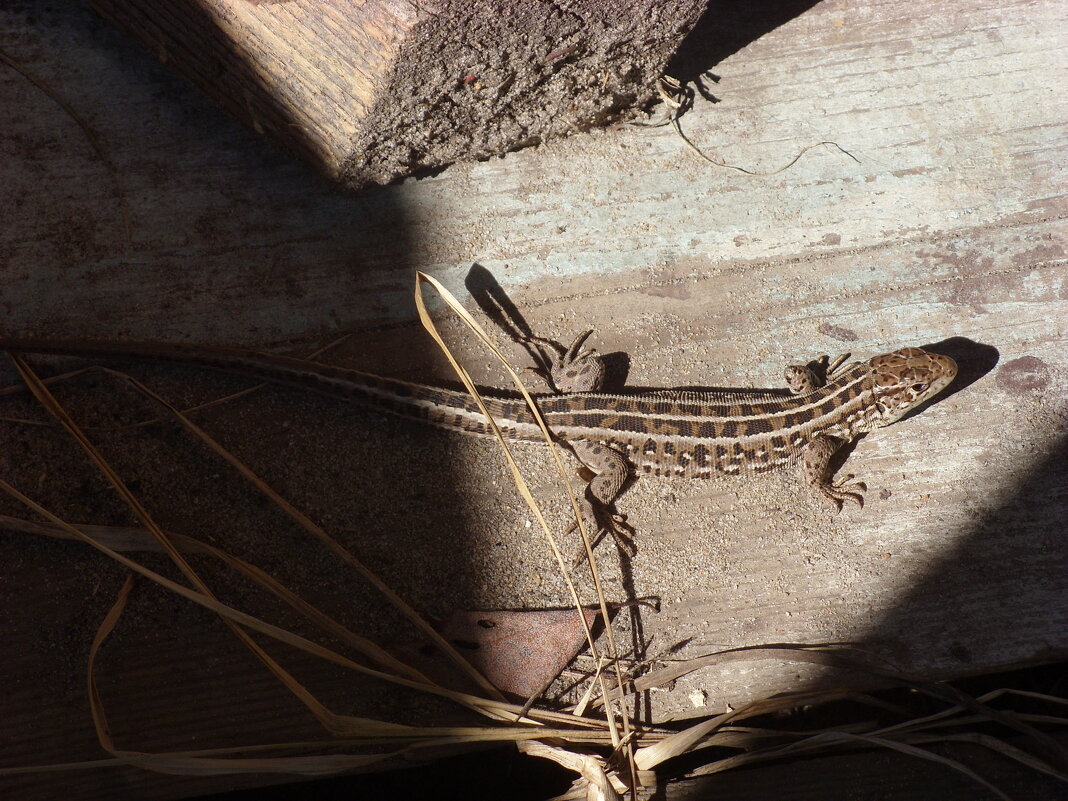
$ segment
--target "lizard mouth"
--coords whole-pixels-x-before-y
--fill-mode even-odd
[[[909,388],[917,393],[913,405],[917,405],[941,392],[944,388],[950,384],[957,374],[957,366],[954,360],[945,356],[924,351],[926,363],[924,370],[928,375],[927,381],[918,381]],[[914,372],[920,372],[919,368],[913,368]]]

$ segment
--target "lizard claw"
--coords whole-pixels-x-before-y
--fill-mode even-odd
[[[588,330],[579,334],[567,349],[554,340],[532,335],[519,338],[519,342],[527,346],[540,364],[535,368],[525,368],[540,377],[554,392],[561,393],[597,391],[603,382],[605,369],[602,359],[596,350],[586,349],[582,346],[594,331]]]
[[[637,548],[634,541],[634,529],[625,522],[625,516],[618,514],[613,514],[607,527],[608,533],[611,533],[620,552],[629,558],[633,558],[637,553]]]
[[[545,368],[534,366],[535,367],[529,366],[519,369],[521,374],[531,374],[535,376],[545,383],[551,389],[555,389],[549,372]]]
[[[864,493],[867,489],[866,483],[851,480],[855,477],[851,474],[844,477],[837,483],[828,483],[820,487],[821,494],[834,504],[838,512],[842,511],[845,502],[850,501],[857,504],[859,508],[864,508]]]

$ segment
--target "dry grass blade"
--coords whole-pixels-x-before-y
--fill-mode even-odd
[[[979,701],[985,703],[994,698],[1006,694],[1043,701],[1047,703],[1055,704],[1063,706],[1068,706],[1068,698],[1058,697],[1047,694],[1010,688],[1003,688],[979,697]]]
[[[130,376],[103,368],[88,368],[114,375],[128,382],[136,389],[163,406],[189,430],[229,463],[285,512],[312,533],[357,570],[395,605],[468,675],[493,698],[504,701],[504,697],[413,609],[369,569],[302,513],[282,498],[246,466],[164,399]],[[359,648],[381,663],[385,663],[416,679],[427,682],[426,677],[399,662],[361,637]],[[58,405],[49,394],[42,402],[70,432],[74,422],[54,412]],[[159,540],[179,565],[183,564],[175,551],[167,547],[167,537]],[[92,448],[83,434],[75,437],[84,448]],[[343,337],[316,352],[321,352],[341,342]],[[20,370],[25,381],[27,368],[23,361]],[[27,382],[28,386],[40,400],[43,396]],[[114,474],[104,470],[109,480],[118,479]],[[44,382],[33,376],[43,392]],[[133,510],[144,520],[138,504]],[[63,377],[70,377],[84,371],[76,371]],[[245,392],[256,390],[253,386]],[[120,489],[120,493],[132,498]],[[101,462],[94,458],[99,467]],[[16,359],[17,365],[22,359]],[[348,642],[355,642],[349,637]]]
[[[132,573],[125,580],[114,603],[98,628],[91,645],[87,669],[90,706],[95,729],[101,746],[114,756],[130,764],[158,772],[183,775],[223,775],[252,772],[281,772],[312,776],[331,775],[342,771],[374,766],[409,750],[413,747],[382,755],[321,755],[297,757],[251,758],[224,758],[187,754],[149,754],[117,749],[112,738],[96,680],[95,667],[97,655],[103,643],[115,628],[126,605],[134,580]]]
[[[129,765],[145,766],[152,765],[158,772],[188,775],[216,775],[250,773],[280,773],[312,778],[391,767],[408,766],[434,757],[425,755],[428,747],[420,743],[384,753],[354,755],[342,754],[320,754],[267,757],[245,757],[227,756],[239,753],[250,754],[279,751],[309,751],[335,749],[346,744],[345,740],[281,743],[231,748],[202,749],[190,751],[147,754],[128,752],[132,755],[106,759],[35,766],[0,768],[0,776],[106,768]],[[435,752],[441,747],[433,744],[428,751]]]
[[[562,553],[512,454],[508,444],[486,407],[467,371],[453,355],[436,328],[426,308],[423,297],[423,284],[429,284],[449,307],[496,357],[508,373],[541,429],[546,443],[552,454],[563,485],[567,493],[591,568],[595,589],[603,618],[612,662],[619,662],[619,650],[616,644],[602,584],[578,502],[572,491],[554,439],[529,391],[507,360],[482,328],[447,289],[431,276],[416,272],[415,302],[422,324],[438,345],[492,427],[507,463],[515,485],[540,526],[552,551],[577,611],[582,616],[582,604]],[[633,759],[632,733],[628,716],[624,713],[617,715],[610,705],[606,705],[606,715],[614,747],[624,744],[631,772],[631,787],[637,787],[637,769]],[[597,659],[598,651],[591,631],[583,616],[583,624],[591,654]],[[603,672],[598,671],[594,680],[600,684],[602,697],[608,697],[609,692]],[[621,674],[616,670],[616,690],[621,700],[624,694]]]
[[[670,759],[703,747],[726,744],[726,738],[718,738],[718,730],[731,721],[775,713],[800,706],[853,697],[855,693],[845,690],[816,690],[808,692],[790,693],[750,703],[743,707],[700,722],[673,734],[651,745],[641,749],[635,755],[635,760],[641,769],[650,769]],[[799,735],[786,733],[792,738]],[[780,737],[784,733],[775,733]]]
[[[663,75],[656,85],[661,98],[670,109],[666,119],[661,122],[650,125],[638,124],[642,127],[660,127],[669,123],[678,136],[694,153],[707,162],[719,167],[734,170],[753,177],[771,177],[783,172],[791,167],[800,160],[802,156],[810,150],[823,145],[830,145],[846,155],[859,164],[858,158],[833,141],[823,141],[804,147],[785,165],[772,171],[761,172],[715,160],[701,151],[682,131],[680,119],[693,105],[694,91],[677,79],[668,75]]]
[[[227,403],[254,393],[269,385],[261,382],[232,393],[181,410],[184,415]],[[45,386],[68,380],[83,374],[102,372],[134,380],[123,373],[93,365],[40,379]],[[87,431],[114,431],[145,427],[160,423],[162,418],[153,418],[126,425],[107,427],[82,427]],[[347,341],[352,335],[346,334],[313,351],[304,358],[312,360]],[[42,426],[49,427],[55,424],[47,421],[5,417],[0,417],[0,422],[6,422],[29,426]],[[0,396],[26,392],[27,388],[23,383],[11,386],[0,388]]]
[[[636,758],[644,768],[652,764],[651,757],[676,755],[682,751],[674,738],[687,738],[692,749],[712,745],[745,748],[750,752],[721,759],[689,772],[688,777],[706,775],[760,762],[785,759],[847,745],[875,745],[941,764],[965,775],[1003,799],[1005,795],[960,762],[917,747],[918,744],[958,741],[981,745],[1032,769],[1067,782],[1068,775],[1039,758],[992,736],[975,732],[956,734],[927,730],[937,722],[944,726],[973,725],[992,721],[991,715],[977,714],[954,718],[972,705],[957,705],[936,714],[877,729],[868,724],[840,727],[811,734],[788,732],[750,731],[746,740],[732,742],[730,737],[722,737],[720,732],[706,739],[697,739],[694,735],[702,731],[710,735],[717,721],[706,721],[639,751]],[[856,695],[845,691],[824,694],[819,692],[784,696],[757,702],[723,717],[739,718],[765,714],[787,707],[792,707]],[[800,736],[802,740],[781,744],[782,738],[795,739]],[[780,744],[768,743],[779,739]]]
[[[608,774],[601,760],[595,756],[555,747],[536,741],[529,741],[517,745],[520,751],[529,755],[548,759],[568,769],[578,773],[587,784],[584,789],[587,801],[620,801],[620,793],[627,789],[618,778]]]
[[[839,732],[827,732],[816,736],[806,742],[814,746],[826,743],[845,743],[862,742],[896,751],[903,754],[939,764],[961,773],[1005,801],[1012,801],[1007,795],[966,766],[957,761],[908,744],[889,739],[868,735]]]
[[[949,685],[929,682],[902,675],[859,656],[860,652],[837,644],[811,645],[781,645],[757,646],[727,650],[684,662],[642,676],[633,683],[636,691],[649,689],[707,665],[755,659],[770,659],[814,663],[861,673],[896,684],[903,685],[949,704],[950,708],[928,716],[927,721],[934,721],[966,709],[992,722],[1000,723],[1029,737],[1041,747],[1053,764],[1068,764],[1068,755],[1063,747],[1048,735],[1031,725],[1019,716],[993,709]],[[908,727],[908,722],[889,728]]]
[[[989,790],[1004,801],[1013,801],[1008,796],[967,767],[956,761],[910,745],[892,740],[865,735],[836,731],[831,731],[815,735],[801,742],[775,749],[738,755],[722,759],[689,772],[686,777],[692,778],[721,772],[743,766],[826,749],[841,745],[862,743],[887,748],[914,757],[937,763],[961,773]]]
[[[842,644],[832,643],[817,644],[776,644],[748,646],[728,649],[673,663],[664,668],[644,674],[633,681],[634,692],[642,692],[667,684],[704,667],[732,662],[767,660],[804,662],[832,667],[840,667],[873,672],[882,671],[858,659],[847,660],[848,656],[857,652]]]
[[[0,490],[19,501],[38,514],[137,573],[205,608],[221,616],[229,623],[235,623],[336,663],[378,678],[433,692],[435,688],[426,686],[363,666],[299,636],[221,603],[215,598],[179,584],[139,564],[84,534],[29,498],[0,478]],[[380,722],[346,716],[339,719],[349,723],[345,730],[349,732],[365,723],[372,725]],[[379,724],[379,732],[409,732],[410,728],[392,724]]]
[[[352,631],[301,598],[260,568],[210,544],[180,534],[168,533],[168,538],[183,553],[202,553],[218,559],[277,597],[328,633],[372,659],[382,666],[414,680],[431,684],[431,680],[414,668],[400,661],[372,641]],[[88,525],[81,524],[76,526],[79,531],[116,551],[163,551],[162,547],[149,531],[143,529]],[[56,526],[0,515],[0,526],[6,529],[67,540],[78,540],[65,530]]]
[[[1012,713],[992,708],[949,684],[938,684],[921,681],[907,681],[908,686],[927,695],[964,708],[995,723],[999,723],[1026,736],[1045,752],[1047,758],[1053,763],[1063,767],[1068,765],[1068,749],[1048,735],[1032,726],[1021,717]]]
[[[987,788],[1000,798],[1011,801],[1006,795],[967,767],[956,761],[906,743],[865,734],[859,734],[842,731],[827,731],[812,736],[802,741],[776,748],[728,757],[690,771],[686,776],[690,778],[717,773],[747,765],[832,749],[837,746],[863,744],[887,748],[911,756],[940,764],[959,772]]]
[[[650,769],[669,759],[679,756],[690,751],[697,743],[734,718],[734,713],[726,713],[709,719],[674,734],[652,745],[639,749],[634,755],[634,760],[639,769]]]
[[[442,350],[467,389],[473,396],[497,437],[517,488],[539,523],[556,558],[577,611],[582,615],[582,605],[561,552],[543,515],[512,455],[509,445],[486,408],[470,376],[452,353],[437,330],[425,306],[422,293],[422,283],[429,284],[501,363],[506,370],[534,416],[554,457],[558,471],[569,498],[578,526],[588,551],[590,546],[577,501],[567,480],[567,475],[551,434],[526,386],[487,334],[448,290],[431,276],[417,272],[415,300],[422,324]],[[607,622],[611,620],[594,561],[590,554],[590,562],[594,569],[594,580],[603,619]],[[586,624],[586,633],[591,651],[596,657],[597,651],[591,631]],[[606,630],[615,659],[615,645],[610,625]]]
[[[187,429],[224,460],[288,516],[354,569],[383,595],[484,691],[496,700],[504,701],[503,695],[489,682],[444,638],[386,583],[360,560],[335,540],[324,530],[280,495],[249,468],[202,429],[162,397],[131,377],[116,373],[138,390],[164,407]]]
[[[514,722],[520,707],[515,704],[487,699],[408,679],[362,665],[307,639],[228,606],[216,600],[181,585],[133,561],[82,532],[35,502],[0,478],[0,489],[75,538],[95,548],[126,567],[175,593],[236,623],[306,652],[374,678],[448,698],[475,709],[496,720]],[[603,743],[609,740],[604,732],[604,721],[541,710],[533,710],[530,716],[538,719],[525,722],[581,728],[558,730],[537,727],[523,730],[523,736],[566,736],[576,740]],[[377,729],[375,736],[448,736],[452,729],[420,729],[392,724],[374,721],[346,716],[349,725],[345,734],[358,730],[363,734],[362,723]],[[501,730],[501,740],[516,739],[517,735]],[[477,730],[482,732],[499,730]]]
[[[4,51],[0,50],[0,60],[20,74],[58,105],[81,130],[112,178],[116,198],[120,205],[123,223],[124,243],[125,248],[129,249],[132,240],[129,210],[127,200],[122,185],[119,171],[103,146],[94,130],[82,116],[57,92]]]
[[[12,353],[11,357],[20,375],[39,402],[71,435],[142,523],[157,539],[166,553],[191,583],[200,590],[199,594],[218,604],[214,595],[155,522],[147,510],[58,402],[20,356]],[[295,697],[302,702],[327,730],[341,732],[353,724],[328,709],[253,640],[250,635],[229,617],[224,617],[223,621],[235,635]]]
[[[1009,744],[998,738],[978,732],[967,732],[958,734],[933,735],[929,737],[910,737],[910,743],[941,742],[966,742],[980,745],[1039,772],[1046,774],[1068,784],[1068,774],[1057,770],[1045,762],[1030,754]]]
[[[249,627],[348,667],[382,678],[470,702],[479,700],[459,693],[450,693],[435,685],[407,680],[362,666],[312,642],[220,603],[210,592],[133,494],[21,358],[13,356],[16,365],[31,391],[43,405],[69,432],[120,494],[161,546],[201,591],[193,591],[145,568],[95,541],[34,503],[5,482],[0,482],[1,488],[70,533],[92,545],[128,567],[180,594],[220,614],[224,621],[283,684],[307,706],[328,731],[345,734],[355,731],[365,733],[370,729],[394,733],[408,728],[366,719],[338,715],[325,707],[256,644],[238,624]]]
[[[124,609],[134,584],[134,578],[131,574],[126,577],[115,601],[96,632],[89,651],[87,668],[90,709],[98,739],[103,748],[114,755],[118,755],[111,736],[95,676],[95,665],[97,654],[104,641],[114,629]]]

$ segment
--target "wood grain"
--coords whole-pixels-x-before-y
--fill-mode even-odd
[[[626,117],[656,101],[655,83],[665,64],[706,6],[705,0],[681,0],[666,8],[652,0],[622,5],[589,0],[566,4],[517,3],[503,11],[497,3],[442,0],[426,3],[389,0],[322,2],[311,0],[259,3],[247,0],[173,1],[91,0],[94,7],[255,130],[304,157],[330,178],[357,188],[368,183],[386,183],[458,160],[484,158]]]

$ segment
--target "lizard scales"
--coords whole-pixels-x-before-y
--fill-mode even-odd
[[[840,507],[844,499],[862,503],[863,484],[831,483],[828,462],[841,443],[895,421],[943,389],[957,373],[953,359],[916,348],[905,348],[838,368],[822,383],[808,368],[792,367],[786,371],[794,390],[655,391],[629,394],[606,394],[598,391],[604,372],[596,352],[579,350],[588,332],[552,361],[550,383],[564,391],[533,396],[550,430],[598,475],[589,486],[592,502],[609,508],[625,482],[628,465],[656,475],[702,478],[715,473],[765,472],[802,460],[809,485]],[[359,371],[281,356],[229,348],[174,344],[0,339],[0,349],[92,357],[132,358],[190,364],[305,388],[445,428],[480,435],[492,433],[479,408],[466,392],[383,377]],[[523,400],[492,393],[482,397],[507,438],[524,441],[543,441],[541,431]]]

